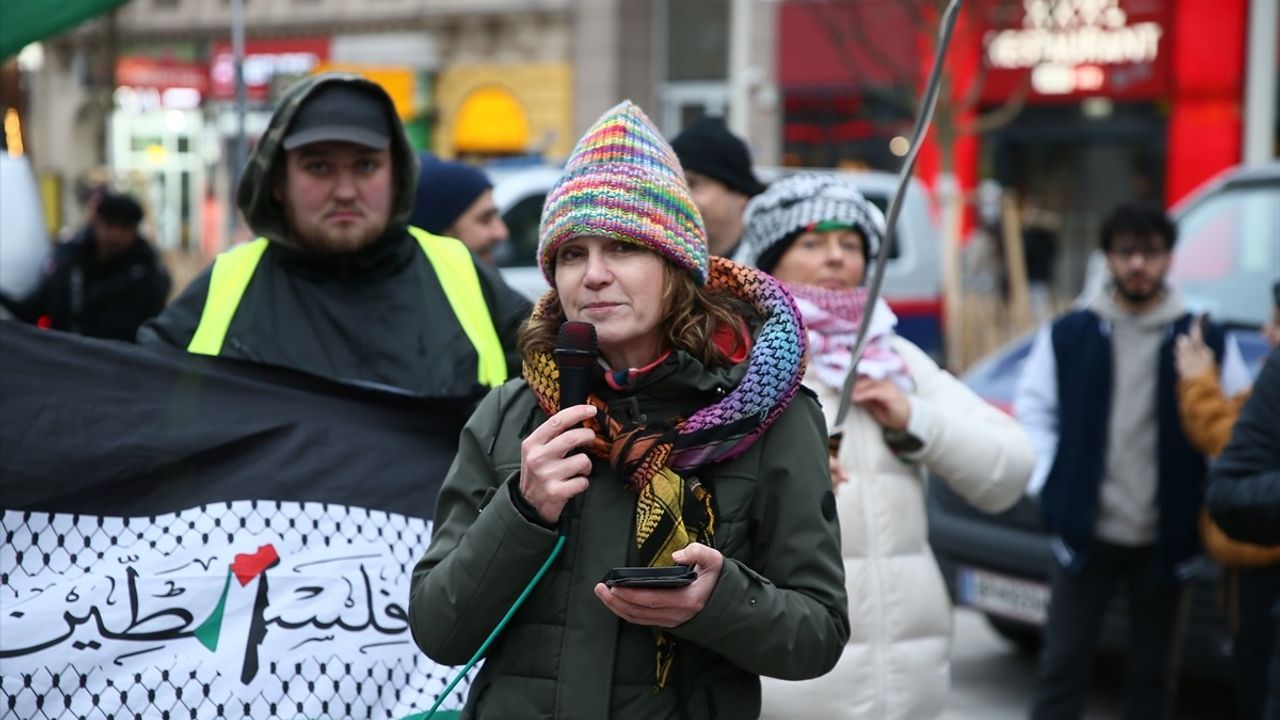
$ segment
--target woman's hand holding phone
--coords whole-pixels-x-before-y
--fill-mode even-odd
[[[595,585],[595,594],[615,615],[628,622],[638,625],[672,628],[685,623],[701,612],[718,582],[725,558],[719,551],[698,543],[693,543],[673,554],[673,559],[677,564],[691,566],[697,574],[697,579],[685,586],[674,588],[649,588],[618,586],[610,588],[602,582]]]

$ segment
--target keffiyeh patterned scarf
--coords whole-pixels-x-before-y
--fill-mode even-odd
[[[792,294],[803,318],[809,345],[810,359],[815,373],[825,385],[838,390],[842,389],[849,370],[857,334],[866,314],[867,289],[863,287],[847,290],[833,290],[795,283],[784,283],[784,287]],[[914,392],[915,386],[906,362],[891,346],[890,339],[894,334],[897,318],[882,298],[878,298],[869,318],[868,342],[858,366],[858,374],[876,379],[890,379],[907,393]]]
[[[727,291],[746,301],[764,318],[749,354],[746,374],[734,389],[712,405],[700,409],[687,418],[674,418],[665,422],[629,423],[609,415],[605,402],[593,395],[587,400],[602,411],[586,424],[597,434],[589,453],[609,463],[637,495],[635,515],[635,542],[641,563],[652,567],[673,565],[672,554],[692,542],[711,544],[715,521],[709,491],[695,480],[685,480],[680,473],[740,455],[765,432],[793,399],[804,373],[806,342],[798,309],[779,283],[763,272],[717,257],[712,258],[708,289]],[[544,352],[525,357],[523,375],[547,416],[559,411],[559,378],[552,353]],[[657,644],[656,688],[666,684],[674,656],[674,637],[655,629]],[[544,315],[552,297],[548,294],[535,306],[534,317]]]

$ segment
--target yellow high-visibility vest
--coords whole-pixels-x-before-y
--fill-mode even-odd
[[[477,353],[478,359],[477,377],[480,384],[494,388],[507,380],[506,360],[481,287],[477,270],[468,249],[459,240],[431,234],[416,227],[409,227],[410,234],[416,239],[437,276],[452,310]],[[231,322],[269,241],[265,238],[258,239],[218,255],[214,262],[207,296],[198,326],[187,348],[188,353],[216,356],[220,354]]]

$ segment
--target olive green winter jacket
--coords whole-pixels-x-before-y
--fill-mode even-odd
[[[850,633],[840,543],[829,476],[824,421],[817,402],[803,391],[744,455],[693,472],[713,493],[716,515],[715,546],[727,559],[716,587],[700,615],[670,631],[678,640],[671,680],[655,694],[655,642],[652,628],[625,624],[593,595],[593,587],[611,567],[638,564],[633,537],[634,496],[607,464],[595,459],[590,487],[579,499],[565,550],[490,650],[471,690],[464,718],[644,718],[754,718],[760,709],[760,675],[802,680],[823,674],[834,666]],[[521,439],[546,419],[523,380],[514,380],[490,392],[462,432],[458,454],[438,498],[432,544],[413,572],[409,625],[418,644],[436,662],[462,665],[477,650],[550,553],[558,535],[524,518],[513,503],[510,486],[518,483]],[[685,353],[677,353],[640,382],[630,397],[609,396],[602,383],[596,389],[615,417],[671,418],[711,404],[740,379],[745,365],[711,372]]]

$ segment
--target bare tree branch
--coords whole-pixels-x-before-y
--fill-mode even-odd
[[[1030,71],[1023,75],[1013,93],[998,107],[963,125],[960,130],[963,134],[982,134],[1002,127],[1013,121],[1025,106],[1030,93]]]
[[[864,28],[864,23],[858,21],[860,13],[858,0],[845,0],[840,2],[813,3],[808,6],[819,24],[826,32],[833,47],[837,49],[847,70],[852,77],[858,77],[860,67],[852,53],[859,51],[864,52],[871,62],[889,69],[891,76],[909,85],[915,83],[910,68],[904,67],[870,39]],[[896,98],[892,100],[907,112],[914,112],[915,102],[902,103]]]

